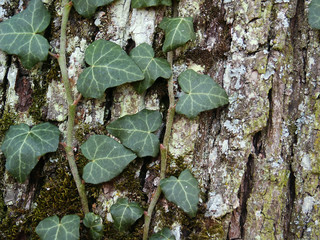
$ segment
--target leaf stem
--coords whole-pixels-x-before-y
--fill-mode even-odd
[[[83,184],[77,168],[73,150],[74,127],[74,123],[76,112],[76,107],[78,102],[80,98],[75,101],[74,100],[72,93],[71,85],[68,76],[66,60],[66,31],[69,14],[73,3],[66,0],[62,0],[63,9],[61,26],[60,47],[60,52],[58,56],[58,61],[62,77],[62,82],[63,82],[67,98],[68,108],[67,136],[66,145],[65,149],[70,169],[77,187],[81,201],[82,209],[85,214],[89,212],[88,202],[85,190],[85,185]]]

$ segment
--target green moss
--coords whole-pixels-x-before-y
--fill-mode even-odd
[[[2,141],[4,137],[6,132],[12,124],[13,126],[17,117],[17,115],[13,113],[11,113],[7,111],[5,111],[2,115],[0,121],[0,141]]]

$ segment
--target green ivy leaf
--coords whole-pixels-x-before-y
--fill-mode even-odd
[[[320,29],[320,0],[312,0],[312,1],[309,6],[309,10],[308,21],[311,27],[316,29]]]
[[[160,181],[160,185],[163,192],[168,200],[174,203],[178,206],[191,217],[195,217],[197,210],[197,205],[199,201],[199,192],[198,183],[196,179],[192,175],[188,169],[187,169],[180,173],[178,180],[176,177],[172,176],[168,178],[164,179]]]
[[[228,97],[224,89],[223,89],[211,78],[207,75],[203,75],[199,74],[192,70],[187,70],[178,76],[178,81],[181,88],[186,94],[181,97],[180,98],[176,106],[176,112],[185,115],[189,118],[193,118],[197,116],[201,112],[219,107],[228,104]]]
[[[90,45],[86,50],[85,55],[85,61],[91,66],[85,69],[80,75],[78,80],[77,87],[84,97],[95,98],[100,98],[106,89],[112,87],[121,85],[128,82],[133,82],[145,79],[144,78],[143,74],[139,68],[129,56],[122,49],[119,45],[105,40],[97,40]]]
[[[190,40],[194,40],[196,36],[193,27],[193,20],[191,17],[183,18],[182,17],[176,18],[167,18],[165,17],[161,22],[159,26],[159,27],[165,31],[165,39],[163,47],[163,51],[166,52],[171,51],[183,45]]]
[[[140,81],[133,84],[135,88],[139,93],[142,93],[154,83],[157,78],[161,77],[166,78],[170,78],[172,73],[170,65],[165,59],[154,58],[154,51],[151,46],[144,42],[135,48],[130,52],[130,56],[139,67],[142,71],[145,77],[144,81]]]
[[[136,153],[139,157],[152,156],[154,157],[158,155],[159,149],[159,140],[157,136],[153,132],[157,130],[160,126],[162,122],[162,118],[160,112],[145,109],[133,115],[128,115],[121,118],[111,123],[107,126],[107,130],[113,135],[120,139],[123,145],[129,148]]]
[[[49,44],[47,40],[42,36],[36,33],[42,32],[46,29],[50,22],[50,14],[44,6],[41,0],[31,0],[27,8],[27,9],[5,21],[0,24],[0,49],[10,54],[14,54],[19,56],[24,67],[29,69],[33,67],[38,62],[46,60],[48,53],[49,48]]]
[[[93,135],[83,144],[81,146],[81,150],[84,155],[87,159],[92,161],[86,165],[83,170],[83,179],[88,183],[98,184],[104,182],[108,181],[120,174],[123,170],[130,162],[136,158],[136,155],[122,145],[111,138],[107,136],[99,135]]]
[[[95,12],[97,7],[103,6],[108,4],[114,1],[115,0],[72,0],[72,1],[77,12],[81,15],[87,18],[89,18],[93,16]]]
[[[80,219],[79,216],[75,215],[67,215],[62,218],[60,223],[58,216],[55,216],[49,217],[43,220],[38,224],[36,228],[36,232],[40,237],[43,240],[78,240],[79,238]]]
[[[2,150],[7,159],[6,164],[6,169],[16,178],[21,182],[25,181],[28,175],[38,162],[38,157],[39,157],[49,152],[53,152],[57,149],[59,142],[59,137],[60,133],[59,129],[55,126],[51,124],[47,123],[43,123],[35,126],[30,130],[29,126],[25,124],[21,124],[13,126],[10,126],[9,130],[6,134],[4,141],[1,147]]]
[[[98,240],[102,238],[103,236],[103,228],[104,230],[103,222],[101,217],[91,212],[90,212],[85,215],[83,222],[83,223],[86,227],[90,229],[90,234],[92,239],[94,240]]]
[[[174,236],[169,228],[165,227],[165,228],[155,234],[152,235],[150,239],[151,240],[175,240],[175,236]]]
[[[138,204],[138,203],[134,202],[128,203],[128,199],[122,198],[120,198],[115,204],[111,206],[110,210],[112,217],[113,218],[115,227],[120,231],[124,231],[128,230],[131,225],[142,216],[144,211],[143,210]]]
[[[132,8],[143,8],[157,6],[163,5],[166,6],[170,6],[172,5],[172,1],[170,0],[132,0],[131,5]]]

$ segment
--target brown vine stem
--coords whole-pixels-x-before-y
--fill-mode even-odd
[[[72,7],[72,3],[67,0],[62,0],[63,11],[62,16],[61,28],[60,45],[60,52],[58,56],[58,61],[65,90],[67,98],[68,106],[68,112],[67,135],[67,139],[65,149],[68,161],[74,180],[75,181],[80,198],[83,212],[85,214],[89,212],[88,202],[85,190],[85,186],[82,182],[81,178],[79,174],[74,155],[73,149],[74,127],[74,123],[76,111],[76,108],[78,101],[74,101],[72,93],[71,85],[69,79],[67,71],[66,56],[66,29],[70,11]]]

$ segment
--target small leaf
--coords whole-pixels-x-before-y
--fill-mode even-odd
[[[171,0],[132,0],[131,5],[132,8],[143,8],[157,6],[163,5],[166,6],[171,6],[172,4]]]
[[[83,179],[88,183],[98,184],[104,182],[106,182],[119,175],[130,162],[136,158],[136,155],[122,145],[111,138],[107,136],[99,135],[92,135],[81,147],[82,154],[88,159],[92,161],[86,165],[83,170]]]
[[[144,109],[136,114],[132,115],[128,115],[121,118],[111,123],[107,126],[107,130],[113,135],[120,139],[123,145],[129,148],[133,151],[136,152],[139,157],[152,156],[154,157],[158,155],[159,149],[159,139],[155,134],[151,133],[155,131],[160,127],[162,120],[161,114],[157,111],[153,111]]]
[[[110,209],[111,214],[114,221],[115,227],[120,231],[124,231],[128,230],[131,225],[138,219],[142,216],[144,211],[143,210],[138,204],[134,202],[128,203],[128,199],[123,198],[119,198],[116,204],[112,205]]]
[[[312,1],[309,5],[309,10],[308,21],[311,27],[316,29],[320,29],[320,0],[312,0]]]
[[[80,219],[79,216],[75,215],[67,215],[62,218],[60,223],[58,216],[55,216],[49,217],[43,220],[38,224],[36,228],[36,232],[40,237],[43,240],[78,240],[79,238]]]
[[[197,116],[201,112],[213,109],[228,104],[228,97],[224,89],[223,89],[211,78],[207,75],[203,75],[199,74],[192,70],[188,70],[179,75],[178,81],[181,88],[186,94],[181,97],[178,102],[176,106],[176,112],[185,115],[189,118],[193,118]]]
[[[165,227],[165,228],[155,234],[152,235],[150,239],[151,240],[175,240],[175,236],[174,236],[169,228]]]
[[[154,83],[157,78],[162,77],[166,79],[170,77],[172,73],[170,65],[165,59],[158,58],[154,58],[154,51],[151,46],[144,42],[135,48],[130,52],[130,56],[139,67],[142,71],[145,77],[144,81],[140,81],[133,84],[135,88],[139,93],[142,93]]]
[[[91,212],[90,212],[86,214],[84,220],[83,219],[83,224],[88,228],[90,228],[90,235],[93,240],[98,240],[102,238],[103,236],[103,228],[104,230],[103,222],[101,217]]]
[[[199,192],[198,183],[196,179],[192,175],[188,169],[187,169],[180,173],[178,180],[176,177],[172,176],[168,178],[164,179],[160,181],[160,185],[163,192],[168,200],[174,203],[178,206],[191,217],[195,217],[197,210],[197,205],[199,201]]]
[[[39,157],[47,153],[56,151],[59,143],[59,137],[60,133],[59,129],[55,126],[51,124],[47,123],[43,123],[35,126],[30,130],[29,126],[25,124],[18,124],[20,125],[11,126],[9,130],[6,134],[4,141],[1,148],[7,159],[6,165],[6,169],[16,178],[21,182],[25,181],[28,175],[38,162],[38,157]]]
[[[183,18],[167,18],[165,17],[161,22],[159,26],[159,27],[165,31],[165,39],[163,47],[163,51],[166,52],[171,51],[183,45],[190,40],[194,40],[196,36],[193,27],[193,20],[191,17]]]
[[[85,57],[86,62],[91,66],[85,69],[80,75],[78,80],[77,87],[84,97],[93,98],[100,98],[106,89],[112,87],[121,85],[128,82],[133,82],[145,79],[144,78],[143,74],[139,68],[129,56],[122,49],[119,45],[105,40],[97,40],[90,45],[86,50]]]
[[[10,54],[14,54],[19,56],[24,67],[29,69],[33,67],[38,62],[46,60],[48,53],[49,48],[49,44],[47,40],[42,36],[36,33],[42,32],[46,29],[50,22],[50,14],[44,6],[41,0],[31,0],[27,8],[27,9],[5,21],[0,24],[0,49]]]
[[[77,12],[81,15],[87,18],[89,18],[94,15],[95,12],[97,7],[103,6],[108,4],[114,1],[115,0],[72,0],[72,1]]]

